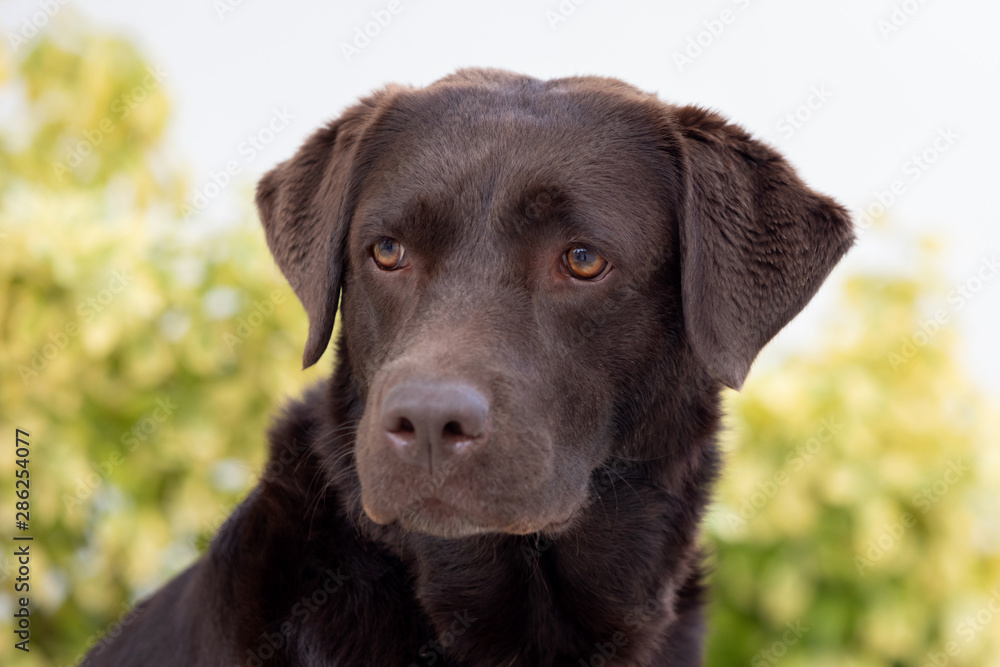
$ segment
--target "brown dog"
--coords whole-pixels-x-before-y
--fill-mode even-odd
[[[147,601],[122,636],[91,653],[89,665],[331,665],[418,666],[700,665],[703,628],[698,527],[718,465],[719,388],[740,387],[757,353],[808,301],[853,240],[846,210],[806,187],[780,155],[717,115],[699,108],[670,106],[619,81],[591,77],[544,81],[495,70],[464,70],[421,90],[392,86],[365,99],[309,138],[296,156],[265,175],[256,197],[270,248],[310,316],[304,364],[315,364],[329,344],[340,297],[342,319],[334,377],[291,406],[271,431],[272,459],[260,484],[220,532],[203,559]]]

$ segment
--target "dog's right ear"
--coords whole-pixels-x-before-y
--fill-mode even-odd
[[[268,244],[276,262],[306,310],[309,321],[309,333],[303,356],[303,367],[307,368],[317,362],[327,348],[334,326],[343,270],[343,254],[352,203],[347,201],[354,157],[360,136],[371,120],[380,96],[375,95],[350,108],[339,118],[312,134],[293,157],[275,167],[262,178],[257,187],[256,202]]]

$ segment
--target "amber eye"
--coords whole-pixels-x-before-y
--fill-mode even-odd
[[[385,270],[393,270],[401,267],[403,263],[404,253],[404,248],[396,239],[384,238],[374,244],[371,250],[373,258],[378,266]]]
[[[569,248],[564,257],[565,265],[572,276],[582,280],[589,280],[597,278],[605,273],[609,265],[604,258],[592,249],[586,246],[579,245]]]

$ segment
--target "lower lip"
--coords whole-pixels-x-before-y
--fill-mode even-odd
[[[454,507],[438,498],[426,498],[416,511],[423,514],[431,523],[453,519],[459,519],[462,524],[475,529],[473,532],[503,533],[513,535],[528,535],[536,533],[558,533],[569,527],[574,519],[572,514],[566,518],[548,523],[541,527],[533,527],[529,529],[514,525],[500,527],[496,524],[482,522],[473,517],[465,516]]]

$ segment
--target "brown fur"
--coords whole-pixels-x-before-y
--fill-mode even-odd
[[[259,486],[220,532],[204,558],[146,603],[123,635],[88,661],[96,665],[436,665],[461,666],[700,665],[703,624],[698,528],[718,466],[719,388],[740,387],[757,352],[805,305],[853,240],[848,214],[835,202],[808,189],[779,154],[708,110],[668,105],[619,81],[587,77],[545,81],[494,70],[463,70],[424,89],[389,87],[363,100],[308,139],[296,156],[265,175],[256,197],[270,248],[310,317],[304,364],[315,364],[329,343],[340,297],[342,322],[335,375],[292,405],[271,431],[271,463]],[[418,407],[437,408],[427,396],[472,396],[489,404],[488,419],[460,435],[463,448],[407,460],[385,424],[385,396],[410,386],[453,389],[411,393]],[[571,243],[587,243],[609,260],[613,268],[600,280],[581,282],[567,275],[559,260]],[[369,250],[383,236],[400,240],[410,262],[403,270],[382,271]]]

